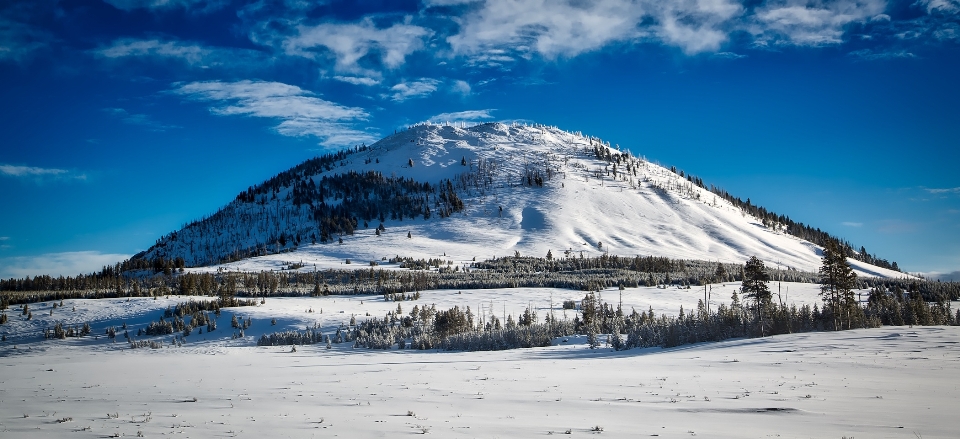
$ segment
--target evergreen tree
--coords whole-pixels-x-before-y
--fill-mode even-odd
[[[714,274],[714,278],[716,282],[721,283],[725,281],[727,276],[727,272],[723,264],[718,262],[717,267]]]
[[[835,329],[840,330],[845,318],[849,330],[851,326],[852,316],[857,304],[853,291],[856,284],[857,276],[850,266],[840,245],[837,241],[831,240],[824,245],[822,265],[819,270],[821,287],[821,296],[826,304],[833,314]]]
[[[745,296],[754,300],[757,313],[760,319],[761,329],[761,336],[764,336],[764,330],[763,309],[770,303],[772,296],[768,286],[769,276],[762,261],[753,255],[745,264],[742,285],[742,290]]]

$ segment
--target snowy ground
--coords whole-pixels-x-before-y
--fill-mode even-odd
[[[441,311],[457,306],[470,309],[477,317],[484,318],[493,314],[505,322],[506,315],[513,315],[515,319],[528,307],[536,311],[541,322],[552,311],[558,319],[574,319],[576,311],[562,309],[564,300],[572,300],[579,304],[584,295],[583,291],[549,288],[516,288],[512,289],[449,290],[423,291],[420,301],[386,302],[381,296],[282,297],[266,299],[266,304],[254,307],[225,308],[218,322],[218,332],[211,334],[194,334],[186,338],[191,343],[228,343],[232,345],[252,344],[262,334],[317,325],[327,332],[335,331],[338,326],[349,323],[352,315],[359,321],[372,317],[382,317],[399,306],[405,315],[415,306],[435,306]],[[189,300],[213,300],[208,297],[169,296],[156,299],[138,298],[67,300],[50,315],[54,302],[30,304],[34,319],[28,320],[15,308],[6,311],[11,322],[0,327],[0,334],[7,336],[8,342],[0,344],[0,353],[7,352],[13,345],[42,341],[43,328],[51,328],[58,322],[66,326],[79,326],[89,322],[95,335],[102,335],[107,327],[112,326],[121,329],[123,324],[133,334],[161,316],[164,309]],[[704,300],[704,287],[678,288],[638,287],[621,291],[610,287],[599,294],[601,300],[614,306],[622,303],[624,312],[653,310],[657,314],[677,315],[682,306],[685,312],[695,311],[699,300]],[[772,282],[774,301],[798,305],[820,303],[818,284]],[[732,293],[740,288],[740,283],[713,284],[708,287],[711,309],[715,309],[721,303],[730,304]],[[233,340],[229,321],[233,314],[253,319],[254,325],[245,332],[246,340]],[[98,339],[87,339],[73,342],[94,346],[109,344],[103,336]],[[864,301],[869,290],[858,290]],[[277,325],[271,325],[271,319],[277,319]]]
[[[332,329],[353,314],[381,316],[398,305],[376,296],[268,299],[265,305],[225,310],[215,332],[189,336],[184,346],[131,350],[104,337],[43,341],[39,329],[57,319],[73,325],[89,320],[98,335],[108,325],[126,323],[132,332],[184,298],[68,300],[49,317],[50,304],[35,304],[33,321],[8,312],[12,320],[0,329],[9,339],[0,346],[0,437],[108,437],[112,436],[243,437],[376,437],[428,434],[443,437],[529,437],[549,434],[682,437],[956,437],[955,413],[960,371],[960,327],[897,327],[829,333],[812,333],[620,352],[588,349],[581,337],[560,338],[553,347],[495,352],[371,351],[336,344],[330,351],[320,345],[297,347],[253,347],[258,334],[316,324]],[[420,301],[399,303],[406,312],[416,305],[484,307],[514,315],[530,304],[548,313],[551,296],[555,304],[583,297],[579,291],[548,289],[428,291]],[[623,291],[623,306],[672,314],[695,305],[703,290],[636,288]],[[784,284],[789,290],[788,303],[814,303],[817,285]],[[254,320],[244,339],[232,339],[229,321],[232,311]],[[734,284],[713,287],[713,299],[728,302]],[[618,303],[618,290],[603,291],[604,301]]]

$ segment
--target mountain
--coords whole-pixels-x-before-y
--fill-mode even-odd
[[[706,189],[700,179],[666,168],[595,138],[546,126],[490,123],[470,127],[424,124],[397,133],[378,142],[311,159],[239,194],[237,198],[210,216],[160,238],[154,246],[128,261],[138,268],[177,266],[197,267],[228,263],[230,268],[259,271],[297,264],[324,267],[343,264],[347,258],[364,263],[393,257],[444,258],[450,261],[480,260],[504,256],[596,256],[602,254],[653,256],[741,263],[755,254],[769,266],[816,272],[821,263],[821,247],[798,236],[820,239],[826,234],[738,200],[717,189]],[[861,276],[902,277],[901,272],[849,259]]]

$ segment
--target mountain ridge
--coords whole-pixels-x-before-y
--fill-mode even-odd
[[[154,246],[131,259],[131,268],[146,268],[176,260],[178,266],[205,266],[288,252],[311,258],[375,260],[395,254],[433,256],[450,253],[466,259],[508,255],[576,254],[652,255],[738,263],[755,254],[771,264],[813,272],[819,267],[819,246],[788,234],[797,223],[742,201],[713,186],[707,189],[699,178],[660,166],[594,137],[542,125],[488,123],[469,127],[421,123],[376,142],[310,159],[244,192],[217,212],[158,239]],[[855,268],[863,274],[885,277],[901,276],[900,272],[855,261]],[[813,233],[826,233],[801,225]]]

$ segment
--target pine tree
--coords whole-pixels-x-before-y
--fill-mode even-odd
[[[821,296],[833,314],[835,329],[838,330],[842,329],[843,320],[845,317],[848,329],[851,327],[852,317],[852,311],[858,306],[853,291],[856,284],[857,275],[851,268],[841,247],[837,241],[831,240],[824,245],[822,265],[819,271],[821,287]]]
[[[764,327],[763,310],[768,305],[771,300],[772,296],[768,286],[769,276],[762,261],[753,255],[747,262],[744,269],[744,274],[741,288],[745,297],[754,299],[756,310],[760,319],[761,327],[761,337],[764,336]]]
[[[727,276],[727,272],[723,264],[718,262],[717,267],[714,274],[714,278],[716,282],[721,283],[725,281]]]
[[[600,343],[597,337],[598,330],[597,313],[597,300],[593,292],[586,294],[581,303],[581,311],[583,318],[582,322],[585,330],[588,336],[588,344],[591,349],[595,349],[599,347]]]

